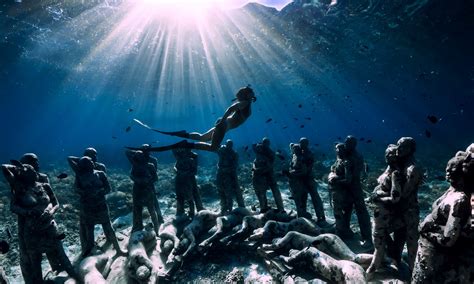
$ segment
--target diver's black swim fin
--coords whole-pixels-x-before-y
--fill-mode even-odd
[[[177,143],[165,146],[153,147],[146,148],[128,147],[124,147],[130,150],[138,150],[152,152],[162,152],[171,150],[175,149],[184,148],[194,149],[194,143],[190,142],[189,143],[187,140],[183,140]]]
[[[184,130],[171,132],[157,130],[153,130],[155,131],[166,135],[175,136],[183,138],[189,138],[189,133],[186,133],[188,132]]]

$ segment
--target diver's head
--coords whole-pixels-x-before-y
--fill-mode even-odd
[[[19,168],[19,175],[18,177],[20,181],[24,184],[28,186],[34,185],[38,180],[38,175],[33,166],[28,164],[24,164],[22,168]]]
[[[302,149],[304,150],[308,148],[309,144],[309,140],[305,137],[301,137],[303,138],[300,138],[299,143],[300,144]]]
[[[251,89],[249,85],[238,90],[237,94],[236,92],[236,97],[238,101],[246,101],[244,100],[255,102],[256,100],[256,98],[252,88]]]
[[[345,142],[346,149],[349,153],[350,152],[354,151],[357,145],[357,140],[354,136],[350,135],[349,134],[346,138],[344,144]]]
[[[91,157],[87,156],[84,156],[80,158],[78,162],[78,168],[81,173],[92,173],[94,170],[94,163]]]
[[[270,139],[268,137],[264,137],[262,140],[262,145],[266,147],[269,147],[270,145]]]
[[[23,164],[27,164],[33,166],[33,168],[36,170],[34,171],[39,171],[39,160],[36,154],[32,153],[26,153],[21,157],[20,162]]]
[[[391,144],[389,144],[386,149],[385,152],[385,158],[386,162],[388,165],[392,165],[397,162],[397,153],[398,149],[397,145]]]
[[[233,147],[233,141],[230,139],[229,138],[226,142],[226,144],[225,144],[228,149],[232,149]]]
[[[90,147],[86,149],[85,150],[83,154],[83,156],[86,156],[91,158],[93,162],[97,162],[97,152],[95,148]]]
[[[397,153],[398,157],[403,158],[408,157],[414,154],[416,150],[416,144],[415,140],[411,137],[403,137],[398,140],[397,145]]]

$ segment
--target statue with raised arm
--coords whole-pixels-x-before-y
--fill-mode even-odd
[[[132,231],[143,230],[143,208],[146,207],[148,211],[152,221],[156,235],[158,235],[160,224],[164,222],[155,193],[155,183],[158,179],[156,168],[143,151],[135,151],[127,150],[126,155],[132,166],[130,177],[134,183],[132,192],[133,202],[133,224]]]
[[[25,283],[42,283],[43,279],[41,266],[42,254],[45,252],[49,260],[54,260],[58,271],[66,271],[70,277],[77,278],[76,273],[64,251],[62,240],[65,236],[58,231],[57,225],[54,219],[54,215],[59,207],[57,199],[48,183],[39,183],[38,176],[32,165],[24,165],[17,161],[13,161],[15,165],[2,165],[2,171],[12,190],[11,211],[16,214],[24,217],[23,242],[24,247],[20,247],[20,264]]]
[[[101,224],[107,239],[114,247],[118,254],[124,255],[125,253],[120,247],[110,220],[109,211],[105,195],[111,192],[111,187],[105,172],[94,169],[94,162],[90,157],[85,156],[76,161],[73,157],[69,157],[68,161],[71,167],[74,171],[76,175],[76,192],[78,193],[80,200],[80,236],[82,253],[82,257],[86,257],[91,254],[93,248],[95,243],[94,228],[96,224]]]

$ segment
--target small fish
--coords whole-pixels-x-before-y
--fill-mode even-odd
[[[338,140],[342,140],[342,138],[341,137],[337,137]]]
[[[299,103],[298,108],[302,108],[302,104],[300,104]]]
[[[266,123],[268,123],[272,121],[272,118],[270,118],[266,120]]]
[[[131,126],[129,126],[124,130],[127,132],[129,132],[131,130]]]
[[[311,120],[313,118],[309,117],[305,117],[306,120]]]
[[[60,179],[64,179],[68,177],[69,176],[65,173],[62,173],[58,175],[57,178]]]
[[[314,143],[314,146],[318,147],[320,145],[318,143]]]
[[[284,129],[288,128],[288,126],[286,125],[281,128]]]
[[[112,136],[112,139],[117,139],[117,137],[116,136]]]
[[[362,137],[358,140],[363,141],[366,139],[363,137]]]
[[[438,121],[439,123],[439,120],[436,116],[432,115],[428,115],[427,118],[431,123],[436,124]]]
[[[249,147],[248,145],[244,147],[244,151],[247,151]]]
[[[299,128],[304,128],[306,126],[303,124],[299,126],[301,127]]]
[[[128,112],[133,112],[135,110],[131,108],[130,109],[129,107]]]
[[[425,130],[425,135],[427,138],[431,138],[432,135],[430,131],[429,130]]]
[[[296,121],[298,121],[298,118],[294,117],[293,119]]]
[[[372,141],[373,140],[369,139],[365,142],[368,143],[372,143]]]

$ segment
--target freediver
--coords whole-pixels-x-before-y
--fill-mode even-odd
[[[236,94],[235,102],[227,109],[222,117],[218,119],[213,127],[204,133],[192,132],[190,133],[184,130],[173,132],[154,130],[165,135],[175,136],[197,141],[199,142],[188,142],[187,140],[183,140],[177,143],[170,145],[157,147],[143,148],[126,147],[129,149],[134,150],[139,150],[153,152],[161,152],[179,148],[188,148],[216,152],[219,148],[227,131],[238,127],[244,123],[251,115],[251,104],[256,101],[256,98],[252,88],[248,86],[240,89]]]

